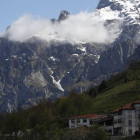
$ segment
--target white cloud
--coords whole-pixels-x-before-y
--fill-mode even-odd
[[[13,23],[7,32],[8,36],[10,40],[19,41],[25,41],[30,37],[36,35],[37,35],[41,38],[46,40],[49,41],[53,39],[64,40],[68,40],[68,41],[77,43],[81,42],[85,42],[104,43],[109,43],[113,41],[116,37],[116,33],[118,30],[119,26],[116,28],[114,28],[115,25],[107,27],[104,26],[104,22],[97,20],[97,17],[93,18],[91,13],[83,12],[78,13],[80,14],[74,15],[70,15],[70,17],[64,21],[60,22],[61,23],[52,24],[49,20],[39,17],[35,17],[29,14],[27,14],[23,16]]]

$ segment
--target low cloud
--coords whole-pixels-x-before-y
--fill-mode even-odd
[[[106,43],[106,44],[110,43],[115,40],[117,32],[118,32],[119,28],[119,26],[112,25],[108,26],[106,26],[105,28],[103,20],[102,22],[98,20],[98,17],[92,17],[92,14],[87,12],[80,12],[79,14],[75,15],[70,15],[69,18],[59,23],[52,24],[51,21],[40,17],[35,17],[29,14],[24,15],[14,22],[5,34],[7,35],[10,40],[19,41],[25,41],[29,38],[33,36],[37,36],[48,41],[50,41],[53,39],[62,40],[66,40],[70,42],[77,43],[81,42]],[[113,27],[115,26],[116,28]]]

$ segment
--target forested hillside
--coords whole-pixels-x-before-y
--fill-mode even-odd
[[[106,82],[107,81],[103,81],[99,86],[93,88],[89,91],[89,95],[94,97],[94,102],[93,109],[95,112],[101,110],[109,111],[109,112],[118,107],[124,104],[132,102],[137,100],[140,99],[140,62],[139,62],[131,64],[128,70],[123,71],[123,72],[116,75],[112,75],[112,78]]]
[[[0,128],[1,134],[13,134],[13,133],[17,134],[19,131],[26,132],[27,136],[26,137],[36,138],[45,136],[46,134],[50,139],[54,137],[62,136],[62,134],[68,133],[68,118],[74,116],[82,114],[91,113],[105,113],[111,114],[112,110],[126,103],[132,102],[136,100],[140,99],[140,62],[131,65],[129,69],[121,73],[116,75],[112,75],[112,78],[108,81],[104,81],[98,86],[92,88],[85,92],[78,94],[73,90],[67,97],[60,98],[55,101],[48,100],[44,100],[38,105],[27,110],[18,109],[17,111],[10,114],[4,113],[4,112],[0,114]],[[27,133],[27,130],[31,131],[32,136]]]

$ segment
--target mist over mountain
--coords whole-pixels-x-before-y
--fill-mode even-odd
[[[104,26],[104,22],[102,22],[98,20],[98,16],[93,19],[92,14],[87,12],[80,12],[79,14],[75,15],[71,15],[69,14],[68,18],[62,18],[61,12],[59,19],[54,23],[53,23],[49,20],[39,17],[33,17],[32,15],[28,14],[24,15],[12,24],[5,34],[5,35],[9,37],[7,38],[14,41],[27,41],[30,37],[35,36],[48,41],[49,42],[54,39],[59,41],[63,41],[66,40],[72,43],[76,44],[81,42],[85,42],[92,43],[92,42],[97,43],[109,43],[115,40],[117,36],[115,34],[118,30],[119,26],[116,26],[116,28],[113,28],[113,26],[108,27],[108,25]]]
[[[124,69],[127,68],[134,59],[135,55],[139,56],[137,51],[139,42],[140,24],[140,2],[137,0],[100,0],[100,1],[97,7],[92,13],[82,12],[76,15],[71,15],[68,11],[63,10],[57,20],[55,19],[49,20],[39,17],[34,17],[30,14],[24,15],[8,27],[6,31],[0,39],[0,112],[5,111],[10,112],[15,110],[18,108],[23,108],[25,109],[31,106],[37,105],[42,99],[49,99],[55,100],[55,99],[63,96],[67,96],[72,89],[76,89],[77,93],[83,92],[93,86],[100,84],[104,80],[109,79],[111,75],[120,72]],[[139,59],[135,59],[137,62]]]

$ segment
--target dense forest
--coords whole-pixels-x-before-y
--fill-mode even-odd
[[[97,130],[97,134],[96,135],[88,132],[83,133],[83,132],[76,130],[71,132],[68,128],[68,119],[69,117],[81,114],[87,113],[91,113],[93,112],[92,107],[93,102],[93,98],[84,93],[78,95],[73,90],[69,95],[68,97],[58,99],[54,102],[50,101],[44,101],[38,105],[27,110],[22,110],[20,109],[16,112],[14,112],[10,114],[1,114],[0,117],[0,126],[1,134],[3,135],[4,139],[5,137],[10,140],[12,139],[16,139],[20,136],[17,135],[23,135],[17,133],[21,132],[25,134],[21,139],[36,140],[46,140],[44,139],[51,140],[55,140],[59,139],[66,140],[71,139],[71,137],[75,137],[75,140],[81,139],[82,140],[89,139],[99,135],[98,133],[102,133],[102,135],[100,135],[101,139],[107,137],[106,133],[99,127],[98,126],[91,128],[91,130]],[[7,133],[9,135],[6,137]]]
[[[60,98],[55,101],[47,100],[43,99],[41,103],[36,106],[32,107],[27,110],[19,109],[17,111],[10,114],[4,112],[0,114],[0,127],[1,139],[6,140],[18,139],[29,140],[46,140],[44,139],[51,140],[70,140],[68,139],[75,140],[89,140],[93,139],[96,140],[98,135],[98,140],[107,140],[107,134],[101,127],[97,126],[93,126],[87,131],[82,130],[78,130],[70,131],[68,127],[68,118],[74,116],[81,115],[79,114],[95,113],[99,114],[102,113],[111,114],[112,110],[126,103],[132,102],[140,99],[140,61],[131,65],[129,69],[121,73],[116,75],[112,75],[109,81],[103,81],[99,86],[93,87],[86,91],[80,94],[77,94],[74,89],[67,97]]]

